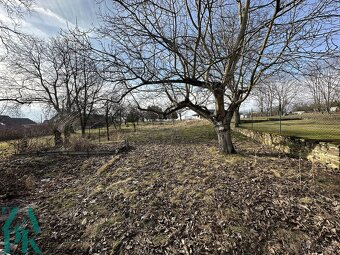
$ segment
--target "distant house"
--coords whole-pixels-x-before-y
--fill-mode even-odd
[[[200,119],[201,118],[199,114],[193,114],[190,119]]]
[[[192,117],[188,119],[205,119],[203,117],[196,113],[190,116]],[[215,111],[214,109],[208,109],[209,112],[213,114]]]
[[[301,115],[305,113],[305,111],[295,111],[291,113],[294,115]]]
[[[0,129],[18,129],[24,127],[28,127],[34,125],[36,125],[36,123],[28,118],[12,118],[6,115],[0,115]]]
[[[81,124],[79,119],[77,113],[73,113],[69,114],[65,114],[62,118],[59,117],[61,116],[57,114],[50,119],[43,122],[45,124],[61,123],[65,123],[67,119],[67,121],[71,121],[72,122],[68,122],[72,125],[72,127],[76,129],[80,128]],[[88,116],[85,129],[93,129],[105,127],[106,125],[105,115],[97,114],[94,113],[89,116]]]
[[[330,108],[330,112],[340,112],[340,108],[336,106],[334,107],[332,107]]]
[[[250,118],[251,116],[251,114],[247,113],[240,113],[240,118],[244,119],[245,118]]]

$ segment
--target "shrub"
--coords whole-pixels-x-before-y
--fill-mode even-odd
[[[16,153],[27,152],[33,152],[47,150],[52,147],[52,138],[44,137],[23,137],[25,138],[18,139],[9,143],[13,146]]]

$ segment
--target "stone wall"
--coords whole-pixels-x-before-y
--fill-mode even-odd
[[[270,146],[271,147],[279,151],[296,156],[301,155],[301,157],[318,162],[333,168],[339,168],[340,162],[340,146],[338,145],[326,142],[322,142],[311,140],[294,137],[289,137],[257,131],[247,129],[243,128],[237,128],[236,131],[254,140]]]

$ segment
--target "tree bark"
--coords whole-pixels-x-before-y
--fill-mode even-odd
[[[109,141],[110,139],[109,127],[109,123],[107,120],[106,125],[107,140]]]
[[[223,88],[218,88],[213,91],[215,99],[215,117],[213,121],[218,138],[219,148],[220,152],[227,154],[232,154],[236,153],[232,140],[231,135],[231,121],[235,111],[238,105],[233,104],[229,106],[227,111],[225,110],[224,99],[224,92],[225,92]]]
[[[107,138],[108,142],[110,139],[109,129],[110,121],[109,114],[109,110],[110,109],[106,108],[105,117],[106,130]]]
[[[71,128],[72,128],[70,124],[66,124],[64,128],[64,147],[65,147],[69,146],[70,142],[71,132]]]
[[[226,154],[235,154],[236,152],[232,141],[231,132],[230,122],[225,123],[223,124],[222,122],[218,122],[213,125],[215,125],[215,129],[218,137],[219,151]]]
[[[86,127],[82,125],[81,128],[82,139],[83,138],[87,137],[86,136]]]
[[[62,147],[63,143],[63,140],[61,136],[61,132],[59,130],[55,129],[54,130],[54,143],[56,148],[58,148]]]
[[[86,128],[89,116],[90,115],[86,116],[86,115],[85,113],[81,119],[81,124],[82,138],[85,138],[86,136]],[[74,129],[73,128],[71,124],[70,126],[70,130]]]
[[[239,110],[240,106],[238,106],[235,111],[234,114],[235,124],[235,128],[238,127],[239,127],[240,123],[240,114]]]

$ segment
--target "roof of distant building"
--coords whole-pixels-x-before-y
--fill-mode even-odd
[[[0,128],[13,128],[28,125],[33,125],[37,123],[28,118],[12,118],[6,115],[0,115]]]

